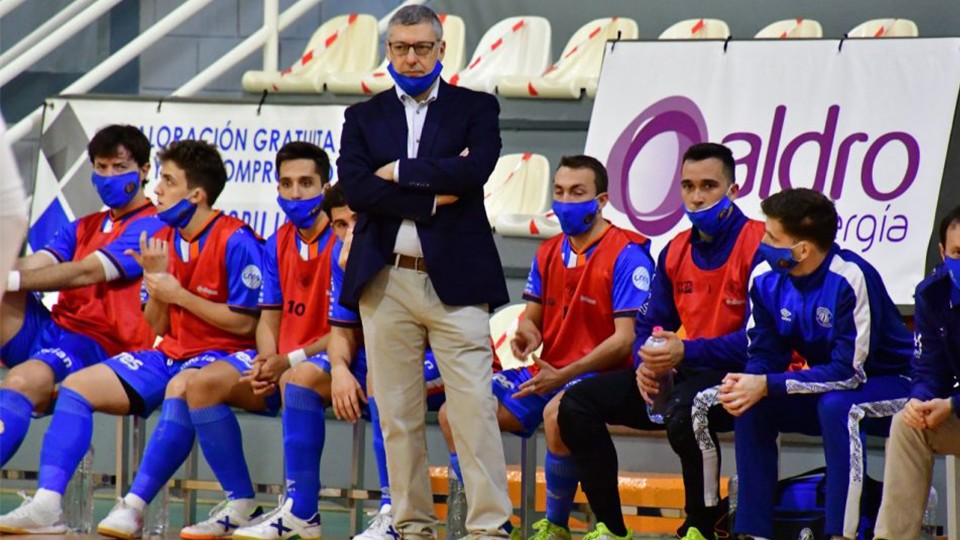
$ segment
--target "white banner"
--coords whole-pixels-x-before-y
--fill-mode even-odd
[[[761,220],[760,200],[787,187],[811,187],[835,200],[840,219],[837,238],[840,245],[863,256],[879,270],[896,304],[913,304],[913,290],[923,276],[927,247],[932,229],[960,83],[960,38],[931,39],[797,40],[709,42],[628,42],[608,44],[585,150],[605,163],[610,174],[610,200],[605,215],[614,222],[652,237],[655,251],[661,249],[672,236],[690,225],[684,217],[679,192],[681,156],[690,144],[706,141],[721,142],[733,149],[740,192],[738,203],[747,215]]]
[[[30,249],[39,249],[60,224],[104,208],[90,180],[92,168],[86,153],[86,144],[98,129],[113,123],[131,124],[141,129],[148,138],[152,147],[150,180],[146,193],[153,199],[153,187],[159,178],[160,168],[155,156],[157,151],[173,141],[183,139],[201,139],[216,145],[223,157],[229,181],[214,206],[244,220],[265,239],[286,219],[277,204],[277,178],[274,163],[275,154],[285,143],[299,140],[313,143],[324,149],[330,158],[334,179],[345,106],[264,105],[207,103],[85,99],[68,97],[49,99],[41,137],[34,195],[32,200]]]

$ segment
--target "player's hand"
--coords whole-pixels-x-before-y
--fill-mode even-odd
[[[657,395],[659,391],[659,385],[657,379],[657,375],[645,364],[641,363],[636,371],[636,381],[640,392],[643,399],[647,404],[652,406],[654,403],[653,396]]]
[[[550,394],[561,387],[569,381],[561,371],[539,358],[537,354],[533,352],[532,359],[539,368],[538,372],[535,376],[519,385],[519,391],[512,395],[513,399],[518,399],[533,394],[544,396]]]
[[[456,203],[459,199],[457,196],[448,194],[436,195],[436,203],[437,207],[444,206]]]
[[[378,177],[386,181],[395,181],[394,174],[394,168],[397,161],[392,161],[380,167],[374,174]]]
[[[725,410],[735,417],[740,416],[761,399],[767,395],[767,387],[766,376],[762,375],[742,374],[728,374],[724,378],[719,391],[718,398]]]
[[[346,366],[334,365],[331,369],[331,397],[335,414],[338,419],[354,423],[361,417],[362,403],[367,403],[367,399],[360,384]]]
[[[921,403],[918,408],[923,413],[925,421],[925,427],[932,430],[940,426],[953,413],[952,400],[944,398],[937,398]]]
[[[512,352],[515,358],[526,361],[529,355],[542,345],[542,333],[532,324],[525,324],[522,320],[510,344]]]
[[[168,251],[168,247],[167,242],[156,238],[147,238],[147,232],[142,231],[139,240],[140,251],[129,249],[123,253],[132,257],[143,269],[145,273],[157,273],[168,272],[169,268]]]
[[[903,409],[903,420],[906,425],[914,429],[927,429],[926,420],[922,408],[923,402],[915,398],[910,398]]]
[[[347,264],[348,259],[353,237],[354,225],[351,224],[344,236],[343,243],[337,263],[341,269],[345,269]]]
[[[674,332],[662,331],[656,336],[665,338],[666,342],[664,345],[652,348],[645,345],[639,349],[638,354],[642,362],[658,375],[670,370],[677,366],[683,360],[684,354],[684,342]]]
[[[178,303],[184,290],[180,283],[172,274],[165,272],[154,273],[146,272],[143,275],[143,280],[150,297],[164,303],[174,305]]]

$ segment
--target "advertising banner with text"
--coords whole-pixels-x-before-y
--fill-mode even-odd
[[[933,227],[960,84],[960,38],[928,39],[790,40],[711,42],[625,42],[608,44],[585,150],[605,163],[610,173],[610,202],[604,215],[613,222],[650,236],[658,252],[674,234],[688,227],[680,197],[681,157],[690,144],[708,141],[728,144],[737,160],[736,179],[740,189],[737,202],[748,216],[761,220],[760,200],[790,186],[817,189],[835,201],[839,215],[837,239],[840,245],[864,257],[879,270],[896,304],[913,304],[913,289],[923,276],[927,246]]]

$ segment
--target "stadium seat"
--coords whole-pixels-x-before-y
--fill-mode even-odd
[[[370,15],[354,13],[335,17],[325,23],[313,34],[301,58],[291,67],[280,72],[248,71],[242,77],[242,87],[248,92],[260,92],[264,90],[272,92],[307,93],[323,93],[326,81],[331,73],[366,73],[374,67],[377,59],[378,42],[377,19]]]
[[[547,19],[537,16],[522,16],[504,19],[489,29],[481,39],[468,66],[448,80],[451,84],[493,93],[502,77],[510,75],[525,76],[535,76],[544,72],[548,67],[551,47],[551,25]]]
[[[525,304],[514,304],[505,307],[493,314],[490,319],[490,330],[494,348],[494,353],[503,369],[512,369],[534,363],[529,358],[526,362],[513,356],[510,344],[523,317]],[[539,354],[543,347],[539,347],[535,353]]]
[[[919,37],[918,28],[914,21],[907,19],[899,19],[891,18],[889,19],[875,19],[864,22],[851,29],[847,34],[847,38],[868,38],[891,37]]]
[[[495,226],[497,217],[502,214],[533,214],[545,212],[550,207],[550,170],[548,160],[540,154],[527,153],[506,154],[499,159],[493,172],[484,186],[484,201],[487,214],[491,227]]]
[[[753,37],[765,39],[823,38],[823,33],[821,24],[817,20],[797,18],[798,19],[789,19],[773,22],[762,29]]]
[[[332,73],[327,77],[326,89],[336,94],[355,95],[372,95],[390,88],[394,83],[387,69],[389,61],[385,59],[380,65],[372,71],[364,73]],[[441,75],[444,79],[449,81],[451,77],[462,69],[465,58],[465,25],[463,19],[455,15],[439,14],[443,27],[444,39],[446,46]]]
[[[724,21],[717,19],[702,19],[689,19],[678,22],[668,28],[661,33],[658,39],[665,40],[708,39],[725,39],[731,36],[728,24]]]
[[[573,99],[580,99],[583,89],[591,96],[595,96],[606,40],[617,39],[619,33],[620,39],[635,39],[640,37],[636,21],[628,18],[613,17],[593,20],[580,28],[569,40],[559,60],[538,77],[516,76],[504,76],[497,85],[498,93],[507,97]]]
[[[561,233],[561,229],[559,221],[551,210],[541,214],[500,214],[495,223],[495,228],[500,235],[509,236],[543,238],[549,238]]]

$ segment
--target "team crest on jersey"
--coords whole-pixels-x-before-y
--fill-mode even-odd
[[[650,285],[650,276],[649,272],[646,268],[641,266],[635,269],[632,276],[633,285],[639,290],[644,291],[649,291]]]
[[[833,323],[833,316],[832,312],[828,309],[824,307],[818,307],[816,311],[816,319],[818,323],[824,328],[828,328],[832,327]]]
[[[249,264],[243,270],[241,276],[243,284],[250,289],[259,289],[262,282],[262,275],[259,267],[253,264]]]
[[[789,310],[785,308],[781,308],[780,312],[781,318],[783,321],[788,322],[792,322],[792,314]]]

